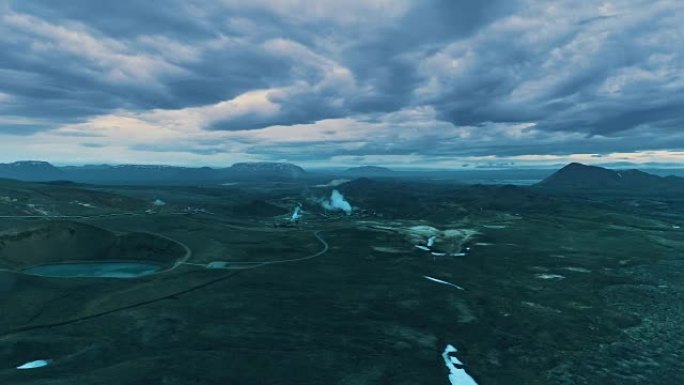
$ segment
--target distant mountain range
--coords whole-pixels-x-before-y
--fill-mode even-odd
[[[344,171],[344,174],[351,176],[360,177],[385,176],[389,176],[395,173],[394,171],[388,168],[376,166],[363,166],[359,167],[350,168]]]
[[[299,166],[289,163],[261,162],[245,162],[243,163],[236,163],[227,169],[223,169],[224,172],[234,177],[242,177],[250,175],[256,175],[260,177],[268,177],[290,179],[297,179],[303,177],[306,173],[304,169]]]
[[[135,184],[170,184],[193,183],[219,183],[233,181],[264,179],[278,181],[286,181],[293,180],[303,177],[306,173],[301,167],[288,163],[266,162],[238,163],[226,168],[216,168],[202,167],[198,168],[157,165],[92,165],[57,167],[47,162],[41,161],[21,161],[0,165],[0,178],[6,178],[27,181],[56,181],[61,180],[88,183]]]
[[[595,166],[591,166],[578,163],[571,163],[540,182],[536,186],[548,189],[570,191],[618,191],[639,193],[652,192],[665,192],[684,191],[684,178],[675,176],[658,176],[634,169],[620,170],[613,170]]]
[[[0,178],[37,182],[60,181],[100,184],[132,184],[136,185],[171,184],[217,184],[244,181],[280,181],[284,182],[311,179],[323,180],[335,177],[362,178],[422,179],[454,182],[479,183],[478,179],[469,180],[467,171],[440,172],[396,171],[384,167],[370,166],[355,167],[335,172],[314,172],[308,173],[301,167],[291,163],[275,162],[241,162],[225,168],[195,167],[183,167],[159,165],[92,165],[57,167],[45,161],[20,161],[0,165]],[[571,192],[592,192],[599,191],[637,193],[665,193],[684,192],[684,178],[675,176],[660,176],[633,169],[612,169],[575,163],[571,163],[550,175],[545,171],[536,170],[539,175],[546,178],[534,186],[540,189]],[[494,184],[507,184],[506,176],[520,176],[524,169],[513,169],[509,171],[500,171]],[[482,175],[482,179],[487,177],[491,179],[491,175]]]

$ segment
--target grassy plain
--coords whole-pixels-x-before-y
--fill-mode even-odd
[[[49,278],[21,274],[19,249],[9,236],[0,247],[0,369],[0,384],[186,384],[449,384],[441,354],[447,344],[456,346],[468,372],[481,384],[673,384],[684,375],[684,237],[679,225],[684,223],[684,204],[672,198],[603,196],[599,199],[551,195],[528,188],[505,186],[469,186],[361,179],[338,187],[355,209],[351,215],[325,213],[316,200],[327,196],[331,190],[304,183],[179,187],[106,187],[23,184],[0,187],[2,237],[34,228],[98,232],[104,239],[96,242],[91,235],[47,242],[27,263],[82,260],[91,248],[102,247],[113,234],[130,238],[143,233],[163,236],[192,250],[187,262],[176,248],[158,243],[119,241],[126,259],[157,259],[172,267],[162,273],[137,279]],[[415,247],[417,225],[440,230],[434,251],[465,252],[465,256],[437,256]],[[52,359],[48,368],[15,371],[14,367],[35,359]],[[288,222],[290,210],[299,202],[305,214],[297,227]],[[473,230],[477,235],[460,241],[444,234],[448,230]],[[227,262],[228,269],[206,269],[210,262]],[[425,279],[425,275],[455,284],[464,290]],[[81,252],[51,254],[64,248]],[[49,212],[37,214],[35,202]],[[44,245],[36,240],[31,247],[37,250]],[[150,204],[160,198],[164,206]]]

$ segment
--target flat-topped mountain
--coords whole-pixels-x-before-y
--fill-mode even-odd
[[[295,179],[303,176],[305,173],[304,169],[299,166],[290,163],[278,162],[243,162],[234,164],[229,168],[221,170],[229,176],[240,177],[275,177],[281,179]]]
[[[614,170],[577,163],[571,163],[540,182],[536,186],[558,190],[619,190],[635,192],[657,192],[679,190],[684,190],[684,178],[672,176],[662,177],[634,169],[622,170]]]
[[[161,165],[138,165],[134,164],[114,165],[90,165],[57,167],[47,162],[37,161],[22,161],[0,165],[0,178],[13,179],[27,181],[68,181],[88,183],[117,184],[175,184],[198,183],[222,183],[234,180],[256,180],[260,179],[282,181],[297,179],[305,175],[305,171],[300,167],[294,164],[278,162],[251,162],[237,163],[227,168],[193,167],[184,167]]]
[[[64,178],[64,172],[58,168],[47,162],[41,161],[20,161],[11,163],[0,164],[0,178],[17,179],[28,181],[37,181],[58,180]]]

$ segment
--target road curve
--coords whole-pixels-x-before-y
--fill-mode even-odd
[[[108,310],[106,310],[70,319],[40,324],[26,325],[13,329],[0,332],[0,341],[17,334],[33,331],[69,325],[94,319],[118,312],[142,307],[168,299],[176,299],[181,295],[187,294],[227,280],[233,277],[241,272],[249,269],[234,271],[224,274],[218,277],[192,287],[159,297]],[[312,233],[324,247],[316,253],[300,258],[266,262],[254,268],[273,264],[295,262],[314,259],[323,255],[329,250],[329,245],[320,234],[321,230]]]

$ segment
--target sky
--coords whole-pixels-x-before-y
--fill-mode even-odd
[[[286,161],[313,167],[375,165],[408,168],[532,167],[576,161],[599,164],[614,162],[684,164],[684,11],[683,1],[471,0],[191,0],[105,1],[0,0],[0,162],[39,158],[56,164],[123,163],[226,166],[239,161]]]

